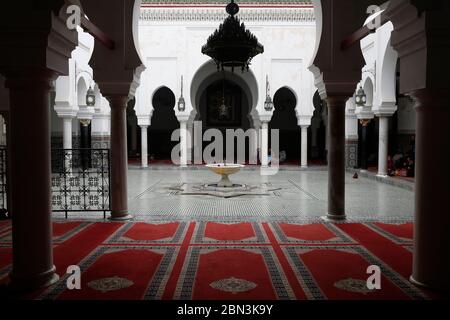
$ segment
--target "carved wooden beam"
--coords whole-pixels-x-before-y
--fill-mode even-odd
[[[106,47],[111,50],[115,50],[115,43],[113,39],[94,24],[94,23],[87,19],[87,17],[82,12],[81,19],[81,23],[80,27],[86,32],[93,36],[96,40],[103,44]],[[79,5],[75,3],[74,4],[73,0],[65,0],[67,5]]]
[[[344,39],[341,43],[341,49],[345,51],[355,44],[359,42],[363,39],[370,34],[375,32],[377,28],[381,27],[382,26],[389,21],[383,11],[380,15],[380,26],[375,28],[370,28],[367,26],[371,23],[370,22],[375,20],[376,18],[370,21],[363,27],[359,29]]]

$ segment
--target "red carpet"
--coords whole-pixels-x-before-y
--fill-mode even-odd
[[[175,299],[197,300],[222,299],[244,300],[341,299],[397,300],[428,299],[427,295],[415,287],[407,280],[411,273],[413,224],[364,223],[334,224],[324,223],[306,224],[263,222],[233,223],[207,222],[178,222],[154,224],[140,222],[118,223],[54,222],[54,239],[57,244],[54,250],[55,263],[61,280],[52,287],[36,293],[33,297],[41,299]],[[11,230],[7,224],[0,224],[0,277],[4,278],[11,269]],[[67,290],[65,270],[70,265],[79,265],[82,270],[82,290]],[[381,290],[368,290],[365,284],[368,277],[366,270],[369,265],[377,265],[382,269]]]

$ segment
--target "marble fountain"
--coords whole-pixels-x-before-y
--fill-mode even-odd
[[[228,164],[220,163],[218,164],[208,164],[204,166],[217,175],[221,176],[221,180],[217,182],[213,183],[192,184],[184,183],[170,188],[171,191],[176,191],[180,195],[206,195],[224,198],[230,198],[248,195],[257,196],[269,196],[273,194],[273,191],[279,190],[279,188],[270,188],[269,184],[254,185],[234,183],[230,180],[229,176],[237,173],[244,169],[246,165],[236,164]]]

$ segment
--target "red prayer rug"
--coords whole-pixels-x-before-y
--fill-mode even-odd
[[[77,235],[83,230],[93,223],[86,222],[58,221],[52,223],[53,231],[53,242],[57,244],[62,243]],[[3,233],[0,228],[0,243],[12,243],[12,227],[10,228],[5,228]]]
[[[33,297],[40,299],[82,300],[112,300],[119,299],[142,300],[179,300],[296,300],[310,299],[315,300],[415,300],[428,299],[427,294],[410,283],[407,278],[411,275],[413,223],[314,223],[282,222],[227,222],[223,221],[205,222],[105,222],[91,223],[74,221],[54,222],[54,239],[57,244],[54,250],[54,260],[60,279],[55,285],[37,293]],[[0,239],[0,282],[11,270],[11,243]],[[78,265],[82,271],[81,290],[68,290],[66,268],[71,265]],[[367,288],[367,267],[377,265],[381,270],[381,290],[371,290]]]

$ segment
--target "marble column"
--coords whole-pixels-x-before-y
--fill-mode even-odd
[[[415,199],[414,252],[412,281],[423,286],[436,289],[449,290],[450,286],[450,213],[449,189],[450,173],[450,167],[448,163],[450,148],[450,111],[449,102],[450,90],[434,90],[424,89],[410,93],[416,102],[416,156]]]
[[[52,81],[56,78],[56,74],[46,69],[36,70],[28,72],[16,70],[7,78],[6,86],[10,91],[10,107],[11,105],[9,158],[10,166],[10,195],[12,212],[13,236],[13,267],[11,275],[11,285],[16,288],[26,290],[47,286],[59,280],[53,264],[52,242],[51,201],[51,167],[50,108],[50,92]],[[30,171],[30,158],[33,162],[33,167]],[[24,201],[28,196],[30,201]]]
[[[0,115],[0,146],[6,146],[6,137],[4,133],[6,125],[6,122],[3,115]]]
[[[345,207],[345,107],[348,97],[342,96],[337,96],[333,97],[327,97],[328,112],[328,138],[329,142],[328,157],[328,211],[327,218],[331,220],[346,220]]]
[[[301,167],[303,168],[307,168],[308,166],[308,130],[309,126],[301,126]]]
[[[255,128],[250,129],[253,130],[249,142],[249,164],[251,165],[255,165],[257,164],[258,156],[258,130]]]
[[[140,126],[141,130],[141,158],[142,168],[147,168],[148,166],[148,126],[144,125],[142,125]]]
[[[126,113],[128,98],[127,96],[115,95],[105,97],[110,102],[111,112],[111,220],[128,220],[132,218],[128,213],[127,176],[128,165],[127,146],[127,120]]]
[[[389,122],[389,118],[384,116],[379,116],[379,144],[378,167],[378,176],[385,177],[388,175],[387,161],[388,155],[388,150]]]
[[[192,122],[191,122],[187,124],[187,160],[188,164],[192,164],[193,162],[193,134],[194,126]]]
[[[134,117],[131,122],[130,120],[130,132],[131,138],[130,136],[131,151],[132,155],[136,155],[137,151],[137,141],[138,131],[136,120]]]
[[[268,167],[269,163],[268,155],[269,153],[269,126],[269,122],[263,121],[261,124],[261,130],[260,134],[261,138],[261,164],[263,168]]]
[[[73,117],[63,117],[63,149],[72,149],[72,134],[73,130],[72,129]]]
[[[180,166],[183,167],[187,167],[187,122],[185,121],[180,121]]]

